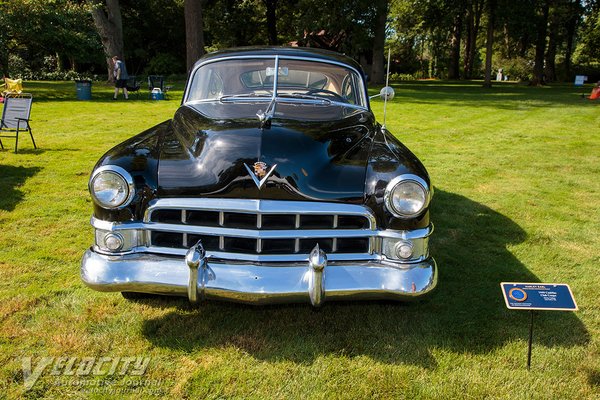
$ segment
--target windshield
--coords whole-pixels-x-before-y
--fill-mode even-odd
[[[188,89],[186,102],[218,101],[223,102],[268,102],[276,98],[278,102],[288,102],[323,105],[334,104],[367,107],[362,79],[356,71],[350,68],[324,62],[279,58],[249,58],[219,60],[203,65],[195,71]]]

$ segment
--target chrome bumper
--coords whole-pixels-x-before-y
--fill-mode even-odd
[[[81,267],[81,278],[86,285],[95,290],[109,292],[115,291],[152,293],[170,295],[186,296],[193,302],[204,299],[213,299],[255,304],[306,302],[319,306],[324,300],[364,300],[381,299],[404,300],[418,297],[432,291],[437,282],[437,269],[433,257],[420,262],[398,266],[393,263],[377,261],[350,262],[332,261],[328,263],[325,255],[317,248],[305,263],[236,263],[207,259],[201,254],[194,257],[190,252],[186,258],[139,253],[120,256],[110,256],[99,254],[90,249],[84,255]]]

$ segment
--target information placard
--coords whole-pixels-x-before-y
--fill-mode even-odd
[[[577,86],[583,86],[585,81],[587,81],[587,76],[580,75],[576,75],[574,85]]]
[[[503,282],[501,285],[504,298],[507,308],[511,309],[532,310],[576,311],[578,308],[570,288],[568,284],[546,283],[525,283]]]

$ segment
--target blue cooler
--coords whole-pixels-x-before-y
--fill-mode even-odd
[[[160,88],[153,88],[151,92],[151,96],[152,100],[164,100],[164,92],[163,94]]]

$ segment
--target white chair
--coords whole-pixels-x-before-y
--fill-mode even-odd
[[[9,138],[15,138],[15,154],[18,150],[19,133],[27,131],[30,135],[34,148],[37,149],[30,125],[30,115],[32,103],[32,95],[27,93],[23,93],[16,95],[7,95],[4,99],[4,104],[2,118],[0,122],[0,138]],[[4,149],[3,143],[0,139],[0,147]],[[1,135],[6,132],[11,132],[11,135]]]

